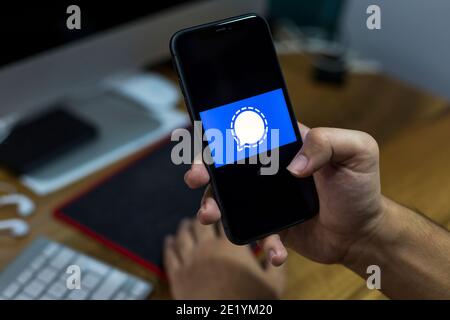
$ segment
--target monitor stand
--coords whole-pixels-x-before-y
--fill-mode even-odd
[[[189,125],[187,115],[175,109],[176,104],[179,98],[177,89],[169,82],[158,75],[150,74],[135,74],[109,79],[96,87],[91,88],[66,99],[63,103],[66,108],[98,128],[98,136],[93,142],[86,144],[25,176],[21,177],[22,182],[38,195],[44,195],[57,190],[145,147],[169,135],[173,129]]]

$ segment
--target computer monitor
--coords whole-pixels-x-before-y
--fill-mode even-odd
[[[211,0],[197,1],[175,0],[122,2],[77,0],[78,1],[54,0],[45,2],[39,1],[17,2],[9,1],[2,4],[0,16],[0,35],[2,46],[0,53],[0,118],[13,112],[22,112],[36,109],[50,104],[81,86],[85,86],[116,73],[141,67],[145,64],[159,61],[168,57],[168,44],[171,34],[181,28],[209,21],[249,12],[264,13],[266,0]],[[73,4],[78,5],[81,11],[81,29],[67,29],[66,20],[70,15],[66,9]]]
[[[67,110],[87,121],[96,127],[98,134],[95,140],[53,160],[26,175],[21,176],[22,182],[37,194],[42,195],[55,191],[157,141],[177,127],[186,125],[187,117],[172,108],[178,96],[172,84],[158,76],[140,72],[144,65],[158,62],[169,58],[169,39],[174,32],[182,28],[223,18],[250,12],[264,14],[266,0],[160,0],[127,2],[76,0],[49,0],[36,2],[5,2],[0,10],[0,38],[2,42],[0,53],[0,138],[6,136],[16,121],[44,108],[61,105]],[[81,29],[67,29],[67,19],[74,12],[67,8],[75,4],[80,10]],[[174,98],[163,100],[167,104],[153,104],[149,101],[162,96]],[[114,86],[105,89],[105,84]]]

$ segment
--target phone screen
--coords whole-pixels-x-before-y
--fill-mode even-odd
[[[259,16],[249,15],[180,32],[172,39],[172,50],[187,104],[193,119],[201,121],[206,142],[210,149],[212,162],[209,167],[216,198],[220,206],[227,234],[234,243],[246,243],[312,217],[318,210],[317,195],[312,178],[300,179],[294,177],[285,169],[302,146],[302,141],[290,103],[267,23]],[[272,166],[276,173],[262,174],[262,169]]]

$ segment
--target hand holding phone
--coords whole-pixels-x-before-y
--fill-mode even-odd
[[[347,255],[351,248],[359,245],[368,238],[378,226],[379,218],[383,213],[384,201],[381,194],[378,155],[378,147],[374,139],[370,135],[358,131],[330,128],[317,128],[311,129],[299,124],[304,143],[303,147],[291,162],[288,168],[292,175],[299,178],[314,175],[320,202],[320,211],[318,215],[304,223],[292,227],[277,234],[266,237],[260,243],[273,265],[280,265],[285,262],[287,255],[285,245],[308,258],[321,263],[346,263]],[[203,224],[210,224],[217,222],[221,217],[221,212],[209,188],[204,195],[198,217]],[[193,164],[185,176],[186,183],[192,188],[198,188],[208,184],[210,178],[206,167],[202,164]],[[302,210],[301,206],[293,210]]]
[[[246,244],[282,230],[311,218],[318,212],[318,198],[312,177],[294,178],[286,168],[291,160],[302,146],[302,140],[290,102],[267,23],[261,17],[251,14],[179,31],[171,38],[171,52],[192,121],[201,121],[202,129],[200,135],[204,137],[204,146],[213,160],[206,166],[214,194],[221,212],[223,225],[228,238],[236,244]]]

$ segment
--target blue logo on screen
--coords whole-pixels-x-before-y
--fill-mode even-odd
[[[230,164],[296,141],[296,137],[282,89],[279,89],[248,98],[201,112],[200,116],[205,132],[206,137],[211,148],[213,160],[216,168],[228,164]],[[222,147],[221,152],[216,148],[211,147],[213,143],[219,143]],[[219,142],[217,133],[220,133],[223,139]]]

